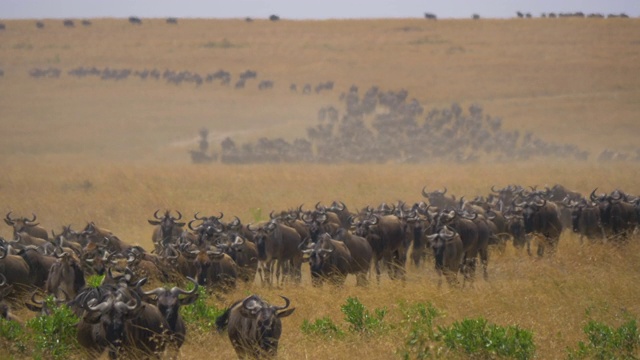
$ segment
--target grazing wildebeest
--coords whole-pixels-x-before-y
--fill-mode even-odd
[[[428,245],[433,251],[435,262],[435,268],[439,275],[444,275],[450,285],[457,283],[456,275],[461,269],[464,253],[462,241],[458,233],[449,229],[446,225],[435,234],[427,236]]]
[[[75,25],[74,26],[74,21],[70,19],[67,19],[63,21],[63,25],[66,27],[74,27]]]
[[[6,224],[13,227],[13,234],[15,239],[17,234],[21,233],[25,233],[35,237],[47,240],[49,239],[47,230],[38,225],[40,224],[36,222],[37,218],[36,214],[32,214],[34,218],[30,219],[25,217],[11,218],[11,210],[6,215],[4,220]]]
[[[432,20],[436,20],[437,18],[437,16],[435,14],[431,13],[424,13],[424,17],[427,19]]]
[[[174,17],[170,17],[166,19],[166,23],[169,24],[176,24],[178,23],[178,19]]]
[[[36,26],[39,30],[40,29],[44,28],[45,24],[44,26],[44,22],[40,21],[38,21],[36,22]]]
[[[279,16],[274,14],[275,15],[270,15],[269,20],[272,21],[276,21],[280,20],[280,17]]]
[[[281,318],[289,316],[294,312],[295,308],[288,308],[291,302],[288,298],[281,296],[285,301],[285,306],[275,306],[269,304],[256,295],[252,295],[244,299],[236,302],[227,309],[221,316],[216,319],[216,325],[219,332],[228,327],[228,336],[239,358],[253,358],[276,357],[280,337],[282,333],[282,327]]]
[[[191,291],[187,291],[178,287],[174,287],[170,289],[160,287],[143,293],[146,297],[155,302],[156,306],[165,318],[169,326],[169,331],[168,335],[171,337],[171,341],[178,349],[183,345],[186,335],[186,326],[181,316],[179,310],[181,306],[186,306],[190,305],[198,299],[198,283],[192,278],[186,278],[193,283],[194,287]],[[179,296],[184,295],[183,298]]]

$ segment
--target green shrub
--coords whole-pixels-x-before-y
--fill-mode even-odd
[[[86,287],[93,288],[99,288],[105,276],[106,275],[91,275],[86,278]]]
[[[569,349],[568,359],[582,359],[586,358],[601,359],[638,359],[638,351],[640,343],[640,334],[638,330],[636,319],[630,319],[619,327],[614,328],[593,320],[589,321],[583,329],[588,338],[588,342],[578,342],[578,349]]]
[[[438,336],[449,349],[463,351],[467,356],[478,358],[491,358],[498,357],[520,359],[528,359],[534,356],[535,348],[532,331],[521,329],[517,326],[512,326],[504,327],[492,324],[488,324],[486,319],[481,318],[476,319],[465,319],[460,322],[456,322],[449,327],[439,327]]]
[[[26,336],[24,330],[20,324],[14,321],[10,321],[0,317],[0,340],[0,344],[8,348],[13,351],[17,351],[23,353],[25,352],[27,347],[25,342],[27,341]]]
[[[436,342],[436,334],[434,328],[434,319],[441,314],[431,303],[420,303],[409,306],[405,304],[401,304],[401,309],[403,313],[402,328],[409,328],[409,333],[403,347],[399,352],[404,359],[426,359],[432,356],[432,348]]]
[[[193,324],[201,330],[208,331],[215,328],[215,319],[224,312],[224,309],[218,309],[216,306],[207,304],[208,295],[205,287],[199,287],[197,300],[192,304],[188,306],[184,306],[180,307],[180,312],[185,322],[189,324]],[[187,287],[189,291],[195,286],[191,284]]]
[[[32,339],[36,356],[40,357],[56,359],[61,359],[69,356],[73,350],[78,348],[76,333],[77,333],[76,325],[79,320],[67,306],[56,306],[52,296],[49,296],[46,300],[48,308],[52,309],[52,315],[40,315],[28,321],[26,325],[32,332]]]
[[[387,312],[386,308],[378,309],[374,309],[374,314],[367,310],[363,304],[356,298],[349,297],[344,305],[341,306],[341,310],[345,315],[345,321],[349,323],[349,330],[353,332],[364,333],[370,333],[386,329],[386,324],[383,320]]]
[[[340,339],[344,337],[344,332],[328,317],[322,317],[324,318],[317,319],[312,323],[305,319],[301,327],[302,332],[307,335],[317,335],[322,336],[329,339]]]

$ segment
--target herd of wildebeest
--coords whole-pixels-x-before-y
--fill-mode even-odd
[[[208,215],[197,213],[188,222],[180,211],[155,211],[151,219],[153,250],[134,245],[92,221],[76,231],[69,225],[49,231],[39,225],[37,216],[21,217],[9,211],[3,221],[14,229],[12,239],[0,238],[0,294],[16,301],[25,301],[30,310],[45,313],[50,310],[42,294],[54,295],[56,303],[64,303],[80,318],[77,335],[80,344],[95,355],[107,350],[113,359],[133,349],[149,356],[181,347],[187,331],[178,309],[196,301],[199,286],[215,294],[227,293],[241,283],[250,288],[259,285],[284,289],[303,280],[303,271],[309,271],[312,286],[344,286],[348,276],[355,276],[356,286],[368,286],[374,276],[379,287],[382,274],[387,273],[392,281],[406,281],[406,270],[410,262],[421,272],[427,263],[453,288],[475,282],[476,264],[479,257],[484,279],[489,279],[489,249],[494,246],[498,252],[510,243],[521,254],[535,246],[538,257],[554,256],[562,231],[572,231],[592,242],[601,242],[609,246],[624,246],[634,239],[640,217],[640,197],[617,190],[602,194],[595,189],[587,196],[558,185],[541,189],[510,184],[503,188],[491,187],[489,194],[469,199],[457,198],[444,190],[421,191],[424,200],[418,202],[370,205],[362,209],[350,209],[342,201],[333,201],[328,207],[320,203],[306,210],[304,204],[292,209],[271,211],[268,220],[245,224],[236,216],[228,221],[223,212]],[[270,305],[255,294],[234,303],[215,321],[219,329],[228,328],[228,335],[239,356],[258,356],[276,353],[282,326],[280,319],[292,313],[289,299],[283,296],[284,306]],[[87,286],[86,278],[93,274],[106,275],[98,287]],[[14,319],[7,301],[0,304],[2,318]],[[176,283],[175,287],[142,288],[148,283]],[[186,283],[193,283],[193,289],[186,290]]]

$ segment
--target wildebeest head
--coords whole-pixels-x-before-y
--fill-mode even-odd
[[[355,229],[355,235],[366,238],[371,232],[373,227],[377,225],[379,221],[379,216],[371,215],[364,219],[358,220],[351,218],[350,221],[351,226]]]
[[[194,287],[191,291],[187,291],[178,287],[174,287],[170,289],[160,287],[147,292],[143,292],[143,294],[151,299],[154,299],[158,308],[174,331],[179,314],[179,307],[192,304],[198,297],[198,291],[199,285],[193,278],[187,277],[187,279],[193,283]],[[179,296],[184,295],[183,298]]]
[[[159,218],[158,214],[159,210],[154,213],[154,220],[148,220],[149,224],[156,226],[160,226],[160,233],[163,244],[166,246],[165,242],[169,240],[174,233],[174,229],[183,227],[185,224],[185,222],[177,222],[182,218],[182,214],[176,210],[178,217],[174,217],[170,215],[170,210],[165,211],[164,216]]]
[[[290,304],[290,300],[283,296],[279,296],[285,300],[285,306],[276,306],[268,304],[256,295],[252,295],[243,300],[239,309],[241,315],[246,318],[252,319],[256,322],[256,326],[259,336],[259,344],[261,349],[266,350],[277,348],[277,344],[281,331],[281,326],[280,318],[286,317],[290,315],[294,312],[295,308],[288,308]]]
[[[546,199],[538,199],[534,197],[533,199],[527,201],[514,203],[515,206],[522,208],[522,214],[525,227],[525,232],[530,233],[535,231],[535,219],[540,209],[544,207],[547,203]]]
[[[438,208],[443,209],[447,207],[455,207],[456,202],[454,197],[448,197],[444,195],[448,192],[446,186],[443,191],[437,190],[431,192],[427,192],[425,186],[422,190],[422,195],[429,200],[429,204]]]
[[[224,253],[222,251],[200,250],[192,251],[191,250],[191,254],[197,255],[194,261],[196,268],[196,277],[198,284],[202,286],[206,286],[208,281],[210,281],[213,279],[208,279],[209,273],[209,269],[212,265],[213,261],[222,259],[224,257]]]
[[[335,249],[331,241],[331,237],[327,232],[318,236],[318,239],[316,243],[313,248],[302,250],[303,254],[309,257],[305,260],[309,262],[311,273],[312,278],[317,278],[322,276],[323,267],[327,261],[331,254]]]
[[[89,299],[84,307],[87,311],[83,317],[83,321],[89,324],[100,324],[104,332],[105,340],[112,346],[117,348],[124,345],[125,339],[124,337],[126,333],[125,326],[128,320],[137,317],[141,310],[143,309],[141,300],[137,293],[133,292],[133,298],[127,301],[121,292],[109,293],[106,299],[99,300],[95,298]]]
[[[4,219],[6,224],[13,227],[14,233],[14,239],[18,234],[22,232],[45,239],[49,238],[46,230],[38,226],[40,224],[36,222],[37,218],[36,213],[32,213],[33,217],[29,219],[25,217],[12,218],[11,215],[12,211],[9,211]],[[44,232],[44,235],[41,233]]]

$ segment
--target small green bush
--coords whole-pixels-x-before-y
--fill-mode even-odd
[[[322,317],[324,318],[316,319],[313,323],[305,319],[301,327],[302,332],[307,335],[318,335],[324,337],[328,339],[340,339],[344,337],[344,332],[328,317]]]
[[[216,328],[215,319],[224,312],[224,309],[218,309],[216,306],[207,304],[208,295],[205,287],[199,287],[197,300],[192,304],[188,306],[184,306],[180,307],[180,312],[185,322],[195,326],[201,330],[208,331]],[[195,286],[191,284],[187,287],[189,291]]]
[[[40,315],[28,321],[26,325],[32,332],[32,340],[35,346],[35,351],[36,357],[40,357],[56,359],[62,359],[68,357],[72,352],[78,348],[77,337],[77,330],[76,325],[79,320],[71,310],[65,306],[56,306],[53,297],[49,296],[46,300],[48,308],[52,309],[52,315]]]
[[[105,276],[106,275],[91,275],[86,278],[86,287],[93,288],[99,288]]]
[[[614,328],[602,323],[592,320],[582,329],[587,336],[589,342],[578,342],[578,349],[569,349],[568,359],[583,359],[587,358],[592,359],[639,359],[638,349],[640,348],[640,334],[638,330],[636,319],[630,319],[617,328]]]
[[[436,341],[436,334],[434,328],[434,319],[441,314],[431,303],[419,303],[409,306],[401,303],[401,309],[403,313],[402,328],[409,328],[409,333],[403,347],[399,352],[404,359],[429,359],[432,355],[432,348]]]
[[[387,312],[386,308],[379,309],[375,309],[373,314],[365,308],[365,306],[356,298],[349,297],[344,305],[341,306],[341,310],[345,316],[345,321],[349,323],[349,329],[351,332],[366,333],[371,333],[386,329],[387,325],[383,320]]]
[[[27,348],[26,343],[27,339],[24,330],[20,324],[14,321],[10,321],[0,317],[0,344],[3,344],[8,348],[13,351],[17,351],[21,353],[25,352]]]
[[[439,333],[437,337],[442,340],[449,349],[463,351],[467,356],[478,358],[491,358],[498,357],[520,359],[527,359],[532,358],[535,352],[535,348],[532,331],[521,329],[517,326],[512,326],[504,327],[493,324],[488,324],[487,320],[481,318],[476,319],[465,319],[460,322],[456,322],[449,327],[439,327]]]

